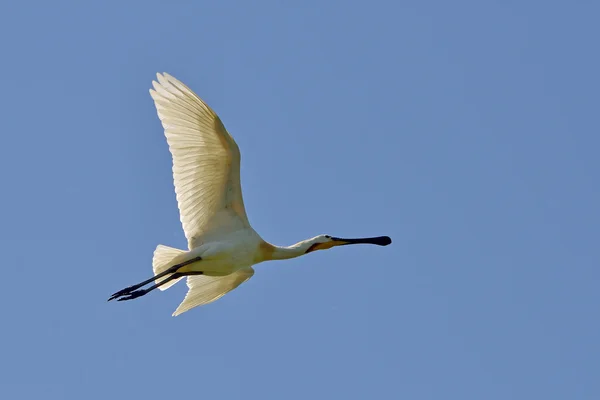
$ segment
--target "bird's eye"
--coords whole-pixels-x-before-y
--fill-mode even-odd
[[[327,238],[329,239],[332,237],[329,235],[324,235],[326,239]]]

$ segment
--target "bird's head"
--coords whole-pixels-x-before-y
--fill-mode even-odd
[[[328,235],[320,235],[308,240],[306,253],[318,250],[325,250],[337,246],[355,244],[373,244],[381,246],[386,246],[392,243],[391,238],[387,236],[383,236],[367,238],[341,238]]]

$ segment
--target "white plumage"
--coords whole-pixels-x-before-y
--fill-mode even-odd
[[[371,238],[351,239],[334,238],[327,235],[320,235],[288,247],[274,246],[264,241],[251,227],[247,217],[242,196],[240,180],[240,152],[236,143],[214,111],[190,89],[172,76],[165,74],[157,74],[158,82],[154,81],[150,92],[161,120],[173,160],[173,173],[175,189],[183,229],[188,242],[189,252],[161,245],[155,250],[153,261],[154,277],[115,293],[108,299],[130,300],[141,296],[156,288],[164,290],[176,283],[180,279],[187,276],[188,293],[173,315],[178,315],[194,307],[213,302],[252,277],[254,273],[252,265],[268,260],[285,259],[299,256],[310,252],[347,244],[368,243],[386,246],[392,241],[388,236]],[[154,285],[146,289],[139,289],[154,281]]]

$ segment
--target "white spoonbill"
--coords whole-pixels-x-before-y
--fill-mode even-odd
[[[164,290],[186,276],[189,289],[183,301],[172,315],[178,315],[195,307],[213,302],[252,277],[254,273],[252,266],[264,261],[290,259],[318,250],[329,249],[336,246],[363,243],[385,246],[392,242],[388,236],[352,239],[321,235],[300,242],[288,247],[275,246],[263,240],[250,225],[245,211],[240,184],[240,152],[236,143],[213,110],[185,85],[168,74],[157,74],[158,82],[154,81],[150,93],[161,121],[173,160],[174,185],[182,224],[188,243],[189,251],[158,245],[153,256],[154,277],[114,293],[109,299],[121,301],[135,299],[157,288]],[[146,290],[141,288],[152,283]]]

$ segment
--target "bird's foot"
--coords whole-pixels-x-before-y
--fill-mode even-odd
[[[118,301],[122,301],[131,300],[142,296],[149,292],[147,291],[149,290],[136,290],[131,292],[124,295],[118,296],[116,297],[121,297],[116,300]]]
[[[135,285],[128,287],[121,290],[112,294],[108,300],[109,301],[113,300],[119,297],[125,296],[130,294],[141,287],[141,285]]]

